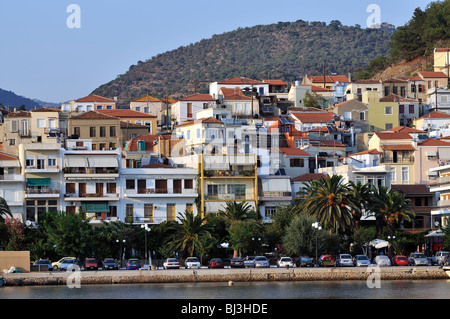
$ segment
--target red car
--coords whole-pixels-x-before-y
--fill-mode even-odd
[[[408,261],[407,257],[400,255],[396,255],[392,260],[392,265],[401,266],[408,266]]]
[[[84,269],[87,270],[89,269],[98,270],[98,265],[97,261],[93,258],[86,258],[85,260]]]
[[[223,259],[218,258],[214,258],[209,261],[208,268],[224,268],[224,264],[222,260]]]

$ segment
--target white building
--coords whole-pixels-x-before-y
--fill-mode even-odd
[[[257,93],[259,95],[269,95],[269,83],[265,83],[255,80],[250,79],[243,77],[234,77],[227,80],[216,82],[210,83],[209,88],[209,94],[216,99],[220,99],[224,97],[221,95],[220,90],[223,88],[227,88],[232,89],[237,88],[245,92],[253,92],[253,94]]]
[[[196,119],[196,113],[202,110],[215,107],[216,101],[211,95],[207,94],[194,94],[180,99],[175,103],[171,105],[171,118],[173,122],[177,125]]]
[[[0,152],[0,197],[5,199],[12,213],[14,218],[24,221],[24,175],[21,174],[21,167],[19,158],[2,152]]]

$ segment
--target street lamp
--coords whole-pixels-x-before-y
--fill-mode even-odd
[[[151,230],[148,226],[148,224],[142,224],[141,227],[142,228],[145,230],[145,260],[147,261],[148,254],[147,245],[147,233],[151,231]],[[151,269],[151,258],[149,258],[149,266]]]
[[[388,237],[389,247],[389,258],[392,258],[393,254],[393,247],[391,241],[391,240],[394,241],[396,237],[394,236],[388,236],[387,239]]]
[[[318,222],[316,222],[312,224],[313,229],[315,229],[316,235],[316,260],[315,258],[316,264],[316,268],[318,265],[318,230],[319,232],[322,228],[323,227],[319,226]]]

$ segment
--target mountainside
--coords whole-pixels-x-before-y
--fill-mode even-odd
[[[281,22],[274,24],[242,28],[206,39],[193,44],[160,54],[144,62],[140,61],[136,65],[132,65],[126,73],[96,89],[92,93],[107,97],[118,97],[118,107],[126,107],[130,100],[149,94],[157,98],[168,97],[176,98],[194,93],[194,88],[197,87],[198,92],[208,92],[208,83],[227,79],[231,77],[247,77],[259,80],[268,79],[280,79],[291,83],[307,75],[323,75],[323,62],[327,74],[335,73],[344,74],[361,72],[372,59],[378,56],[387,56],[389,49],[389,41],[393,32],[392,28],[370,29],[363,29],[359,26],[343,26],[337,19],[327,24],[323,22],[308,22],[299,20],[295,22]]]
[[[3,105],[7,109],[9,105],[12,111],[14,108],[19,109],[20,105],[24,105],[26,110],[34,109],[35,107],[39,108],[42,107],[41,104],[36,101],[35,100],[20,96],[10,91],[5,91],[7,90],[0,89],[0,106]]]

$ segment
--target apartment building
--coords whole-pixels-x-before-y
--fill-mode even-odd
[[[21,172],[21,163],[19,157],[14,156],[1,152],[0,153],[0,197],[5,199],[9,207],[14,218],[24,221],[23,217],[24,201],[24,176]]]

